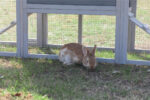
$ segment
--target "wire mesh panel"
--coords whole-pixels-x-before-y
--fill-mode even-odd
[[[78,15],[71,15],[55,14],[49,14],[48,19],[48,43],[51,44],[58,44],[56,45],[64,44],[72,42],[77,42],[78,40]]]
[[[111,48],[108,50],[107,49],[100,52],[97,49],[96,55],[97,57],[110,58],[114,58],[114,50],[113,51],[112,48],[114,49],[115,46],[115,17],[106,16],[88,15],[83,15],[82,26],[83,37],[82,35],[83,40],[82,43],[86,46],[93,46],[96,44],[98,48],[103,48],[103,47],[107,48]],[[78,42],[79,18],[79,16],[77,15],[53,14],[48,14],[48,44],[42,48],[37,45],[35,45],[31,47],[29,45],[29,53],[32,54],[58,54],[59,50],[58,48],[52,48],[52,46],[59,47],[59,45],[62,45],[67,43]],[[32,34],[31,36],[29,35],[29,39],[32,36],[37,36],[33,33],[36,33],[36,25],[31,23],[32,22],[36,23],[35,22],[35,17],[32,18],[30,15],[29,22],[29,29],[31,29],[28,34]],[[33,27],[31,26],[34,25]]]
[[[28,52],[30,53],[34,53],[36,50],[36,48],[35,48],[37,45],[37,15],[35,14],[31,14],[28,18],[28,22],[29,20],[28,25],[28,50],[29,48]]]
[[[150,0],[138,0],[137,3],[137,19],[144,23],[145,24],[146,24],[150,25],[150,10],[149,3],[150,5]],[[143,49],[150,50],[150,35],[146,33],[142,30],[140,28],[136,27],[136,31],[135,44],[135,49]]]
[[[0,14],[1,12],[0,17],[0,52],[16,52],[16,25],[15,27],[16,23],[16,0],[0,0]]]
[[[135,38],[135,50],[133,52],[129,52],[128,55],[128,59],[131,60],[143,60],[150,61],[150,35],[137,26],[136,25]],[[149,6],[150,2],[149,0],[138,0],[137,3],[137,13],[136,18],[142,22],[142,23],[150,25],[150,10]]]
[[[145,60],[150,61],[150,40],[149,42],[150,38],[150,35],[145,32],[141,29],[137,27],[136,28],[136,40],[135,44],[136,50],[132,51],[133,52],[128,52],[128,59],[131,60]],[[139,31],[141,33],[138,33]],[[138,29],[138,32],[137,31]]]
[[[37,14],[33,13],[34,14],[29,15],[28,22],[29,20],[28,29],[28,34],[29,32],[28,37],[29,41],[33,41],[31,40],[35,41],[37,38]]]
[[[96,44],[98,48],[115,48],[115,28],[116,24],[115,17],[111,16],[107,16],[93,15],[84,15],[83,18],[83,44],[89,46],[94,46]],[[109,49],[104,49],[99,52],[99,50],[97,50],[96,55],[97,57],[110,58],[114,58],[114,51]]]

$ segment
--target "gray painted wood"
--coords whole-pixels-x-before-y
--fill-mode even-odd
[[[98,11],[97,9],[97,11],[91,10],[66,10],[52,9],[27,9],[27,12],[30,13],[46,13],[61,14],[78,14],[93,15],[112,15],[110,16],[115,15],[116,15],[116,14],[115,10],[109,11],[102,10]]]
[[[127,47],[128,31],[128,12],[129,4],[129,0],[117,0],[117,9],[116,24],[116,42],[115,53],[115,57],[116,63],[121,64],[126,64],[127,58]]]
[[[21,43],[22,45],[21,37],[22,31],[23,33],[22,26],[22,15],[23,17],[22,13],[23,9],[23,5],[22,0],[16,0],[16,7],[17,17],[16,15],[17,21],[17,25],[16,30],[17,28],[16,32],[17,30],[17,57],[22,57],[21,52],[21,47],[22,49]]]
[[[4,56],[11,57],[16,57],[17,55],[17,53],[9,52],[0,52],[0,56]]]
[[[9,24],[11,25],[9,25],[3,29],[1,30],[0,31],[0,36],[2,34],[16,25],[16,21],[13,21]]]
[[[54,59],[58,59],[58,56],[54,54],[29,54],[25,57],[32,58],[43,58]]]
[[[139,65],[143,65],[150,66],[150,61],[144,61],[140,60],[142,61],[133,60],[129,60],[128,59],[127,64]]]
[[[129,15],[131,21],[139,27],[149,34],[150,34],[150,29],[148,25],[144,24],[135,18],[133,13],[130,12]]]
[[[14,20],[14,21],[11,22],[10,25],[9,25],[3,29],[1,30],[0,31],[0,35],[12,28],[18,23]],[[16,10],[19,12],[19,9]],[[17,7],[18,7],[18,6],[17,5]],[[31,14],[30,13],[30,15],[31,15]],[[18,17],[17,16],[17,18],[18,18]]]
[[[115,63],[115,60],[113,59],[101,58],[96,58],[96,61],[99,63]]]
[[[23,29],[22,27],[23,32],[22,32],[21,37],[22,41],[21,39],[22,42],[21,47],[22,45],[22,49],[21,52],[22,50],[21,54],[22,52],[22,57],[24,57],[25,58],[28,54],[28,17],[29,13],[27,13],[27,9],[24,9],[23,9],[22,13],[23,12],[22,16],[23,15],[22,19],[23,17],[22,22],[23,20]],[[24,3],[23,2],[23,7],[25,8],[26,4]],[[26,0],[24,0],[24,1],[25,1]]]
[[[25,57],[28,51],[27,44],[28,46],[28,15],[26,11],[28,10],[24,9],[25,7],[26,9],[26,0],[17,0],[17,8],[16,6],[17,10],[16,8],[17,12],[17,56],[23,58],[21,57]]]
[[[82,44],[82,17],[84,16],[80,15],[78,17],[78,43]]]
[[[134,23],[133,22],[129,20],[129,24],[128,29],[129,30],[128,33],[128,51],[131,52],[134,50],[135,46],[135,28],[136,28]],[[136,16],[136,12],[137,4],[137,0],[130,0],[130,3],[131,11],[134,15],[135,18]]]
[[[116,6],[116,0],[27,0],[27,3],[30,4],[47,4],[62,5],[87,5],[102,6]]]
[[[43,47],[47,45],[48,39],[48,19],[47,14],[39,13],[37,15],[37,44],[39,47]]]

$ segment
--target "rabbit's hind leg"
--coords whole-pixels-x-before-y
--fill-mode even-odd
[[[64,56],[64,64],[67,65],[72,65],[73,64],[72,60],[71,55],[68,54]]]

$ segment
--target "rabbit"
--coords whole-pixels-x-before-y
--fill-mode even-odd
[[[94,47],[91,51],[86,47],[85,46],[78,43],[67,43],[69,44],[65,44],[60,50],[59,55],[59,61],[66,65],[69,65],[77,63],[81,64],[80,63],[88,69],[95,69],[96,65],[95,50],[96,52],[96,44]]]

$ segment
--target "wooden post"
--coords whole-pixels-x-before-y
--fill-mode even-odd
[[[43,14],[39,13],[37,15],[37,45],[40,47],[45,47],[47,45],[48,41],[48,19],[47,14],[45,14],[41,13]]]
[[[117,10],[116,14],[117,12],[116,19],[116,38],[115,43],[116,41],[115,46],[115,62],[119,64],[126,64],[127,60],[127,48],[128,32],[128,16],[129,4],[129,0],[116,0],[117,2]]]
[[[129,24],[128,29],[129,27],[128,36],[128,51],[131,52],[135,49],[135,31],[136,27],[134,23],[133,22],[129,20]],[[130,0],[130,3],[131,11],[134,15],[135,18],[136,16],[137,2],[137,0]]]
[[[26,6],[26,0],[17,0],[16,2],[17,8],[16,6],[17,14],[17,56],[20,57],[26,57],[28,53],[28,16],[26,8],[25,10]]]
[[[16,29],[17,31],[17,35],[16,33],[17,37],[17,41],[16,39],[17,43],[17,57],[21,57],[21,40],[22,26],[22,14],[21,13],[23,10],[22,3],[23,5],[22,0],[16,0],[16,13],[17,25]]]
[[[84,16],[80,15],[78,17],[78,43],[82,44],[82,17]]]

